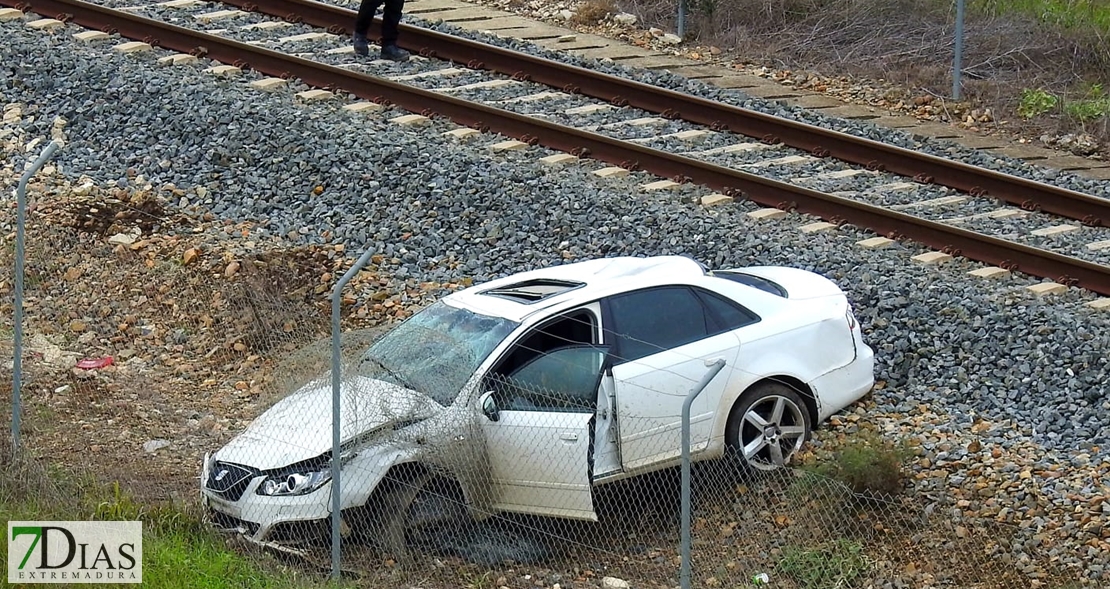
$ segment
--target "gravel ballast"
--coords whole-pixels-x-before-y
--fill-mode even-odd
[[[847,291],[877,356],[877,378],[885,383],[868,415],[891,431],[922,438],[926,473],[948,465],[961,479],[947,483],[951,489],[980,482],[986,474],[967,475],[979,461],[963,447],[974,438],[986,449],[1003,448],[1016,470],[1064,472],[1051,478],[1031,477],[1020,490],[1048,498],[1048,505],[1015,508],[1010,521],[1032,522],[1027,532],[1057,534],[1062,542],[1102,541],[1103,514],[1081,526],[1070,520],[1075,502],[1106,494],[1098,479],[1108,471],[1110,397],[1110,315],[1086,308],[1092,294],[1076,290],[1044,300],[1024,291],[1035,280],[1019,275],[988,283],[965,276],[978,265],[960,259],[939,267],[912,264],[908,257],[925,250],[911,243],[870,251],[854,244],[873,235],[846,227],[812,236],[797,229],[815,219],[794,214],[783,221],[756,222],[744,214],[759,207],[745,201],[705,209],[692,203],[710,191],[692,185],[665,194],[641,192],[638,187],[657,178],[635,173],[620,181],[595,178],[596,161],[567,168],[547,168],[536,161],[551,152],[537,148],[494,154],[487,147],[504,138],[486,135],[463,145],[440,135],[455,126],[440,120],[416,129],[389,123],[401,110],[366,116],[346,113],[335,103],[294,105],[295,86],[271,94],[247,89],[251,74],[224,80],[203,72],[208,63],[162,68],[151,54],[117,55],[105,44],[86,45],[72,41],[73,26],[49,35],[29,30],[19,21],[2,24],[4,62],[0,67],[0,99],[24,105],[19,120],[0,126],[6,152],[18,152],[35,137],[50,137],[57,116],[65,120],[66,147],[54,158],[61,173],[125,187],[141,178],[155,186],[171,183],[189,192],[176,204],[235,220],[266,220],[260,234],[292,235],[303,241],[344,243],[349,253],[374,248],[396,280],[451,282],[467,277],[479,281],[525,269],[596,256],[685,254],[715,268],[778,263],[817,271],[837,281]],[[1107,185],[1049,172],[937,143],[922,144],[863,124],[840,121],[836,128],[882,135],[885,140],[1105,196]],[[648,73],[646,80],[816,123],[818,115],[762,104],[666,74]],[[1063,562],[1081,562],[1096,576],[1108,562],[1107,552],[1061,549]],[[38,153],[38,147],[11,160],[17,170]],[[1001,464],[992,485],[1015,476]],[[972,431],[980,418],[995,426]]]

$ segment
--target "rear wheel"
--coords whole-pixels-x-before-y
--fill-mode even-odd
[[[726,442],[746,466],[761,471],[774,470],[786,465],[809,437],[812,427],[808,410],[800,395],[789,386],[775,382],[766,382],[758,385],[745,393],[735,405],[726,428]]]

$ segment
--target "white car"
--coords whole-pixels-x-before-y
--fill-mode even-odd
[[[422,310],[375,342],[361,357],[358,375],[343,378],[341,497],[343,522],[352,528],[370,521],[385,525],[394,547],[414,520],[414,508],[425,496],[445,497],[477,519],[503,511],[596,521],[594,487],[679,464],[682,402],[718,359],[726,364],[692,403],[691,448],[695,461],[727,456],[753,469],[775,469],[787,463],[818,423],[865,395],[873,387],[873,357],[844,293],[830,280],[808,271],[783,267],[753,267],[710,272],[689,257],[599,259],[522,273],[458,291]],[[261,543],[288,545],[326,528],[331,511],[331,384],[326,376],[278,402],[202,465],[202,496],[215,521]]]

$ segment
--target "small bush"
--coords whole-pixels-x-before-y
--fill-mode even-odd
[[[588,0],[579,7],[570,20],[573,24],[584,25],[592,25],[600,22],[611,14],[615,13],[619,10],[614,0]]]
[[[869,571],[869,564],[860,543],[844,539],[839,539],[814,548],[792,546],[784,549],[783,556],[775,569],[795,579],[802,589],[822,589],[832,587],[850,587]]]
[[[1017,111],[1019,115],[1025,118],[1032,118],[1053,111],[1058,105],[1058,98],[1054,95],[1040,89],[1023,89]]]
[[[893,443],[883,439],[877,435],[862,433],[848,439],[846,443],[832,453],[829,457],[812,467],[815,472],[842,482],[856,494],[874,497],[880,497],[898,494],[903,490],[903,477],[902,464],[910,455],[909,449],[905,443]]]
[[[1095,84],[1087,91],[1082,99],[1065,103],[1064,112],[1069,116],[1084,122],[1110,116],[1110,98],[1104,90],[1101,84]]]

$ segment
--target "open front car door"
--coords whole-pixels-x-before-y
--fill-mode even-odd
[[[607,350],[602,346],[574,344],[540,354],[505,377],[498,377],[489,382],[491,389],[480,401],[486,418],[483,427],[493,475],[494,507],[500,510],[579,519],[596,520],[591,491],[590,455],[592,423],[596,409],[598,389]]]

